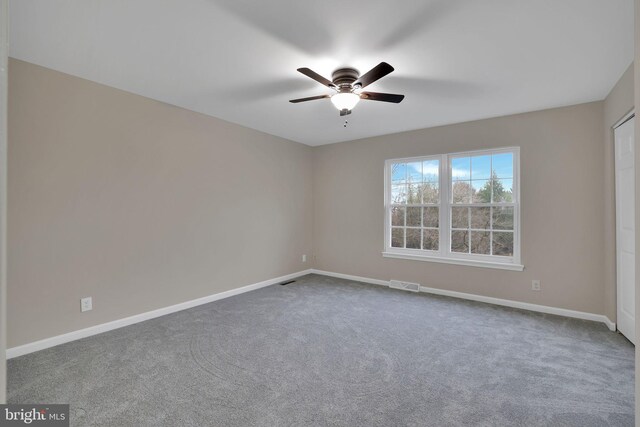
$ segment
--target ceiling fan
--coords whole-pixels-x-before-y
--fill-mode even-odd
[[[352,68],[342,68],[338,69],[332,73],[332,82],[308,68],[300,68],[296,70],[305,75],[335,91],[335,93],[304,98],[290,100],[291,103],[297,103],[320,99],[330,98],[333,104],[340,112],[340,116],[351,114],[351,110],[356,106],[360,99],[395,103],[399,103],[404,99],[404,95],[372,92],[362,92],[361,89],[376,81],[394,71],[394,68],[386,62],[382,62],[368,72],[361,76],[357,70]]]

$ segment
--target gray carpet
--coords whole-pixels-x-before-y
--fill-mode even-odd
[[[528,312],[448,298],[411,293],[310,274],[287,286],[273,286],[10,360],[8,365],[10,402],[71,403],[72,425],[137,426],[405,426],[507,425],[628,426],[634,425],[634,347],[620,335],[611,332],[602,324]]]

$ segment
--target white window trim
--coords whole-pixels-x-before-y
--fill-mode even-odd
[[[442,155],[389,159],[385,161],[384,170],[384,216],[385,220],[383,257],[479,267],[519,271],[523,271],[524,267],[521,263],[521,243],[520,239],[521,229],[520,213],[521,209],[520,184],[520,147],[505,147],[501,148],[442,154]],[[450,221],[449,214],[452,203],[449,187],[451,172],[451,161],[452,157],[471,156],[482,154],[496,154],[508,152],[514,154],[513,189],[514,205],[514,252],[512,257],[501,257],[493,255],[463,254],[450,252]],[[439,251],[428,251],[417,249],[391,248],[391,220],[389,212],[391,185],[391,164],[423,160],[438,159],[439,163],[440,214],[439,219]],[[448,224],[444,228],[443,224]]]

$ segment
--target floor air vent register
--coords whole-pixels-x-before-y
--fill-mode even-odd
[[[294,280],[289,280],[291,281],[287,281],[279,284],[282,286],[286,285],[297,282]]]
[[[419,292],[420,290],[420,285],[417,283],[406,282],[395,280],[390,280],[389,282],[389,286],[390,288],[402,290],[414,292]]]

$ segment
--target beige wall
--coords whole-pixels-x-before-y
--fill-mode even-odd
[[[301,254],[311,254],[312,206],[312,155],[310,147],[13,59],[10,63],[9,112],[8,313],[8,346],[11,347],[306,269],[311,265],[301,263]],[[79,299],[92,295],[94,310],[80,314]]]
[[[603,153],[603,101],[575,106],[408,132],[319,147],[314,150],[314,193],[316,217],[314,224],[314,240],[315,268],[384,280],[395,279],[417,282],[426,286],[595,313],[603,313],[603,244],[604,240]],[[385,159],[436,154],[516,145],[521,147],[522,256],[525,272],[518,272],[383,258],[383,167]],[[531,279],[541,279],[542,292],[531,292]]]
[[[6,186],[7,170],[7,99],[8,69],[7,65],[8,57],[8,0],[0,0],[0,404],[6,402],[6,331],[6,277],[7,273],[6,254],[6,202],[7,190]]]
[[[605,234],[604,249],[604,314],[615,323],[617,318],[616,307],[616,255],[615,222],[615,191],[613,126],[632,110],[634,105],[634,67],[632,63],[604,101],[604,199],[604,230]]]

